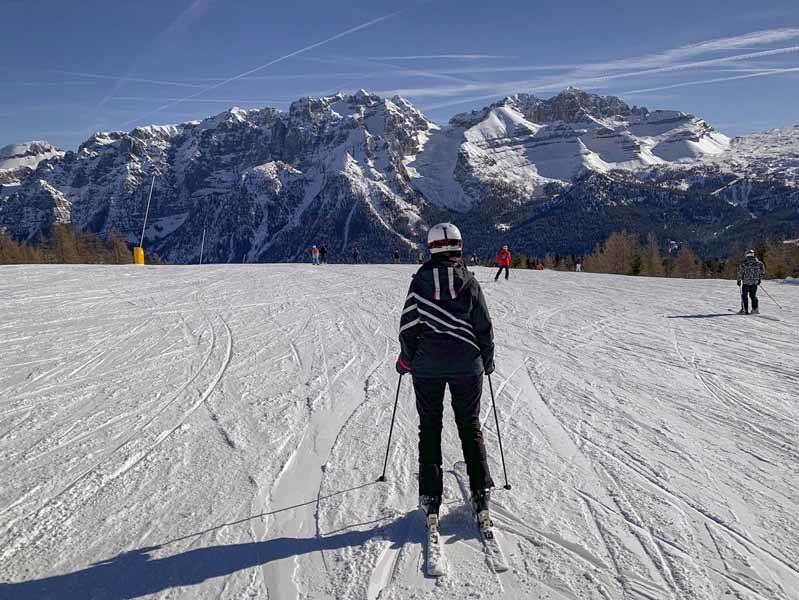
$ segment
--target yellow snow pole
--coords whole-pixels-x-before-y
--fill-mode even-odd
[[[134,247],[134,264],[139,265],[144,265],[145,263],[143,244],[145,234],[151,199],[153,191],[155,179],[155,175],[153,175],[148,197],[141,237],[139,246]]]

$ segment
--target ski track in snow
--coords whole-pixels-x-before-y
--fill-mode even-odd
[[[493,271],[477,268],[495,323],[498,368],[493,380],[512,491],[496,488],[493,514],[511,570],[493,573],[451,468],[463,457],[449,407],[442,436],[446,470],[440,534],[450,573],[437,579],[424,575],[423,521],[416,507],[416,417],[410,378],[403,378],[386,483],[374,482],[380,473],[397,382],[393,365],[399,314],[414,266],[211,265],[202,267],[13,266],[0,268],[4,312],[0,325],[0,599],[129,598],[523,598],[573,600],[715,600],[721,598],[799,600],[799,354],[796,350],[799,288],[771,283],[768,289],[786,309],[780,312],[764,295],[761,309],[780,320],[741,317],[724,311],[738,304],[737,290],[731,282],[664,280],[567,273],[512,271],[510,281],[491,282]],[[481,416],[495,482],[504,483],[487,384]]]

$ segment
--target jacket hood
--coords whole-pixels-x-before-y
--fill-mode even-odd
[[[442,258],[435,257],[429,260],[420,267],[415,276],[418,284],[424,287],[431,297],[439,290],[439,295],[449,298],[453,295],[459,295],[476,281],[473,274],[467,269],[462,259]],[[453,280],[450,287],[450,276]]]

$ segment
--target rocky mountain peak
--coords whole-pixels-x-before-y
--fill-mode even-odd
[[[721,194],[712,200],[725,210],[733,203],[767,207],[792,205],[793,197],[766,185],[752,193],[725,172],[745,173],[746,165],[763,164],[751,174],[765,179],[776,165],[780,173],[797,172],[785,149],[795,148],[795,131],[769,136],[781,142],[772,159],[754,163],[765,143],[737,141],[731,155],[728,140],[699,118],[676,111],[653,111],[628,105],[617,97],[593,94],[572,87],[546,99],[525,92],[510,96],[484,108],[454,116],[448,126],[437,126],[403,97],[383,98],[364,90],[296,101],[284,112],[273,108],[243,109],[235,107],[205,119],[177,125],[139,127],[129,132],[95,133],[77,150],[34,167],[0,173],[0,227],[26,240],[55,222],[70,222],[73,226],[105,235],[114,228],[137,243],[144,216],[151,175],[157,174],[145,246],[175,263],[197,260],[197,240],[207,228],[206,252],[215,261],[296,260],[310,244],[322,241],[344,253],[370,239],[374,260],[388,247],[411,248],[423,235],[429,220],[443,210],[474,224],[473,236],[499,223],[509,227],[531,217],[536,208],[574,188],[570,202],[584,211],[589,197],[623,179],[632,203],[639,194],[636,181],[654,182],[672,191],[690,189],[700,177]],[[34,142],[1,152],[16,158],[50,152],[46,143]],[[620,191],[614,188],[598,211],[615,205]],[[661,214],[653,203],[652,214]]]
[[[44,141],[30,141],[22,143],[12,144],[0,148],[0,171],[16,169],[23,167],[35,169],[39,162],[51,158],[63,156],[64,152],[48,142]]]

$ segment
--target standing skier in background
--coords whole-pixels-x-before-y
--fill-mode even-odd
[[[497,253],[496,258],[499,268],[495,277],[495,281],[497,281],[504,268],[505,272],[505,279],[507,280],[509,276],[509,268],[511,261],[511,254],[508,249],[507,244]]]
[[[759,304],[757,296],[757,289],[766,273],[764,264],[756,257],[754,250],[748,250],[745,255],[744,261],[739,266],[737,272],[737,284],[741,289],[741,308],[738,314],[749,314],[749,300],[751,297],[752,309],[751,314],[759,314]]]
[[[352,253],[353,263],[355,264],[359,264],[360,260],[360,254],[359,250],[357,246],[356,245],[353,249]]]
[[[462,237],[457,227],[449,223],[440,223],[429,230],[427,243],[432,258],[422,265],[412,280],[400,322],[400,336],[401,352],[395,365],[400,374],[411,373],[416,397],[416,405],[419,416],[419,484],[420,506],[426,515],[428,528],[435,533],[438,529],[438,517],[443,491],[441,440],[445,386],[449,386],[453,408],[466,464],[474,509],[480,523],[490,527],[489,508],[489,491],[494,485],[489,471],[480,420],[480,405],[484,375],[490,375],[494,369],[494,348],[492,323],[480,285],[462,262]]]
[[[318,265],[320,264],[319,259],[319,250],[316,245],[313,245],[311,250],[312,262],[313,265]]]
[[[320,263],[322,264],[326,264],[327,262],[327,250],[324,244],[323,244],[319,246],[319,251]]]
[[[580,258],[579,257],[576,261],[575,268],[576,272],[582,272],[582,259]]]
[[[395,265],[400,263],[400,253],[398,249],[396,249],[393,256]]]

